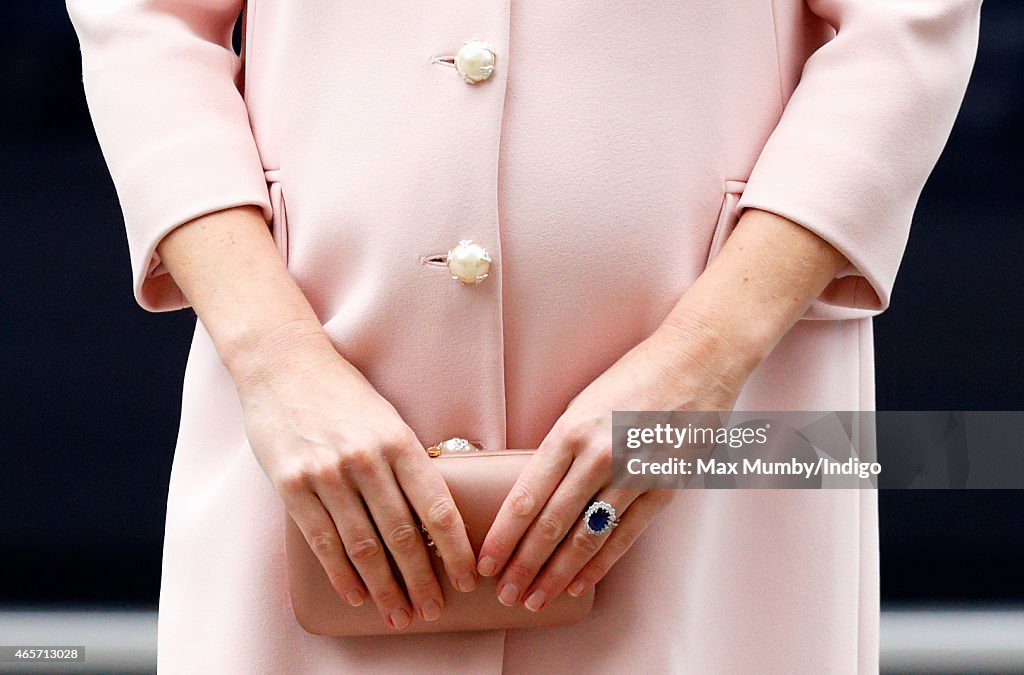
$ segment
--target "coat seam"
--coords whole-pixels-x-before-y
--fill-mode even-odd
[[[501,376],[500,380],[503,429],[503,443],[507,448],[509,431],[506,358],[504,283],[504,250],[502,244],[503,227],[501,209],[501,143],[503,139],[505,107],[510,99],[509,90],[511,53],[511,2],[503,2],[505,23],[504,27],[506,51],[504,73],[502,79],[501,102],[498,112],[495,146],[494,181],[494,220],[498,251],[497,279],[498,283],[497,295],[499,304],[498,313],[501,362]]]
[[[785,107],[786,96],[785,97],[782,73],[782,61],[780,49],[780,45],[777,13],[775,8],[776,0],[770,0],[769,7],[772,23],[772,38],[775,54],[779,100],[779,113],[780,119]]]
[[[506,354],[504,284],[504,249],[502,242],[503,227],[501,209],[501,146],[504,130],[505,107],[510,99],[509,90],[511,51],[511,1],[507,0],[503,3],[505,24],[505,41],[506,49],[504,75],[502,79],[501,104],[498,110],[497,135],[495,143],[494,186],[494,221],[498,250],[497,283],[498,313],[501,365],[500,390],[502,430],[502,445],[507,448],[509,437]],[[496,665],[499,673],[505,672],[508,653],[509,629],[502,630],[501,651]]]
[[[244,18],[243,22],[244,36],[242,40],[242,71],[243,75],[242,82],[242,98],[248,113],[250,99],[249,92],[251,81],[249,67],[252,61],[252,47],[256,21],[255,0],[247,0],[243,8]],[[249,115],[250,127],[252,124],[251,115]]]

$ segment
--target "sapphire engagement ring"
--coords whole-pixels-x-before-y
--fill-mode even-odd
[[[588,507],[584,513],[583,517],[584,523],[589,534],[594,535],[601,535],[606,533],[618,525],[619,521],[614,508],[611,504],[603,501],[594,501]]]

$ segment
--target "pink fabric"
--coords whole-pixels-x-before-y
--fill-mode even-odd
[[[190,305],[153,252],[162,235],[194,216],[240,203],[261,206],[292,271],[340,352],[364,372],[427,444],[454,435],[479,438],[488,446],[535,447],[572,396],[654,328],[719,247],[744,207],[773,210],[821,234],[851,260],[748,382],[737,407],[748,410],[852,410],[874,408],[871,316],[886,309],[918,195],[946,140],[966,87],[977,43],[980,0],[718,0],[562,3],[516,0],[361,3],[259,0],[246,11],[246,85],[229,38],[240,0],[67,0],[81,42],[85,87],[96,130],[123,207],[136,300],[147,311],[169,311]],[[857,491],[694,491],[681,495],[599,587],[591,620],[578,626],[438,636],[330,638],[303,633],[289,610],[284,564],[282,506],[247,446],[237,394],[201,323],[197,324],[184,382],[181,423],[168,501],[159,626],[160,673],[610,672],[871,672],[877,670],[878,562],[876,495]],[[419,262],[468,237],[485,245],[494,259],[491,277],[477,286],[460,286],[440,267]],[[474,86],[432,57],[451,55],[471,36],[491,42],[498,56],[493,76]]]

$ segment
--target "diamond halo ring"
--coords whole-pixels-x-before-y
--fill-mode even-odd
[[[616,514],[615,508],[607,502],[603,501],[593,501],[588,507],[583,515],[583,521],[589,534],[597,536],[602,535],[608,532],[619,524],[619,520]]]

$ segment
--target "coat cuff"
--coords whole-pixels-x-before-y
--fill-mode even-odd
[[[845,255],[848,261],[808,310],[804,318],[858,318],[878,314],[887,309],[918,199],[951,131],[973,67],[978,42],[979,0],[931,0],[925,3],[874,0],[814,1],[807,5],[835,30],[834,36],[815,51],[803,65],[799,81],[753,167],[737,209],[757,208],[778,214],[814,232]]]
[[[807,208],[813,201],[786,200],[785,186],[772,186],[768,180],[759,180],[755,187],[752,180],[737,206],[739,216],[748,207],[770,212],[794,222],[809,230],[830,244],[846,257],[848,264],[839,270],[823,291],[811,304],[801,319],[850,319],[874,316],[888,308],[897,271],[906,245],[909,223],[883,225],[885,236],[872,236],[855,222],[844,221],[838,214]]]
[[[83,87],[97,136],[119,199],[128,240],[135,301],[145,310],[159,312],[180,309],[191,305],[160,260],[155,247],[173,228],[208,213],[240,205],[259,205],[269,225],[272,210],[262,162],[242,92],[242,61],[232,48],[232,31],[244,3],[240,0],[218,0],[214,2],[180,2],[67,0],[68,11],[81,42]]]
[[[119,195],[127,234],[133,279],[133,293],[138,304],[147,311],[162,312],[191,307],[190,303],[163,264],[156,250],[158,243],[173,229],[200,216],[234,206],[254,205],[259,207],[268,223],[272,220],[272,210],[262,165],[251,134],[247,126],[244,133],[232,130],[225,133],[204,133],[162,142],[137,159],[114,179]]]

